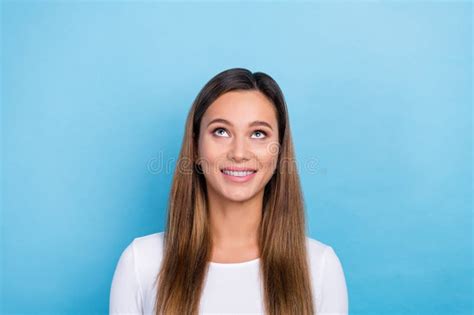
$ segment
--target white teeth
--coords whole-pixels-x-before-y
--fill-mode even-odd
[[[235,171],[223,170],[223,174],[224,173],[228,175],[241,177],[246,176],[250,174],[254,173],[254,171]]]

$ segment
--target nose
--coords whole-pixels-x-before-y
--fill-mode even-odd
[[[235,161],[236,162],[246,161],[250,159],[251,157],[251,153],[248,149],[247,146],[246,139],[241,137],[234,137],[230,148],[227,155],[227,158]]]

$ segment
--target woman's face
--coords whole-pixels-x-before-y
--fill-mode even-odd
[[[207,109],[201,121],[198,145],[198,162],[201,166],[206,180],[208,193],[214,193],[223,198],[234,201],[245,201],[263,192],[265,186],[271,178],[276,168],[279,148],[278,124],[274,105],[262,92],[253,91],[233,91],[225,93],[215,100]]]

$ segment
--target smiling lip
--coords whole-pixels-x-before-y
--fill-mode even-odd
[[[221,168],[221,172],[222,170],[237,171],[253,171],[255,172],[256,170],[251,168],[247,168],[235,167],[226,167],[222,169]]]
[[[227,180],[229,180],[233,182],[242,183],[246,182],[253,178],[255,175],[257,171],[252,169],[246,168],[242,168],[228,167],[230,168],[225,168],[221,170],[221,172]],[[245,176],[235,176],[228,174],[224,173],[224,170],[237,171],[251,171],[253,172]]]

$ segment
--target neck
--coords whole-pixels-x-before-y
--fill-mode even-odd
[[[213,247],[224,249],[249,248],[258,247],[258,231],[261,221],[262,216],[263,194],[263,190],[252,198],[244,201],[234,201],[224,198],[213,191],[208,190],[208,204],[210,220],[210,226],[212,237]]]

